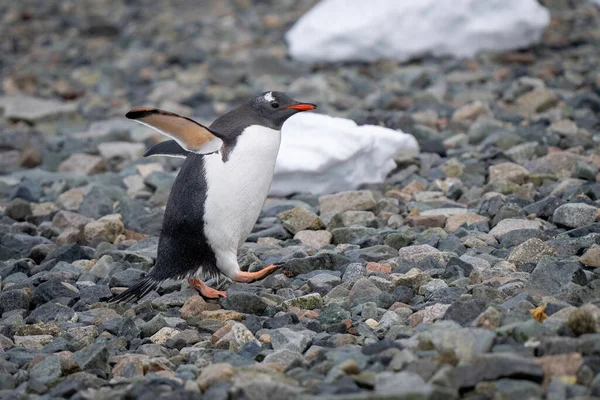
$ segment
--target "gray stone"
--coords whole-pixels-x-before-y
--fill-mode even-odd
[[[55,100],[50,100],[23,95],[8,96],[0,97],[0,109],[3,109],[3,117],[8,120],[21,121],[32,123],[55,120],[63,116],[74,116],[77,111],[77,104],[72,102],[68,103]]]
[[[42,305],[35,308],[30,314],[25,321],[29,324],[32,323],[38,323],[42,322],[45,323],[54,321],[57,322],[62,322],[70,320],[76,313],[70,308],[59,304],[51,303],[47,303]]]
[[[77,288],[70,284],[59,279],[52,279],[39,285],[33,292],[33,304],[40,305],[46,303],[54,299],[63,297],[70,298],[79,298],[79,292]]]
[[[538,238],[530,238],[514,248],[508,256],[507,261],[512,263],[519,267],[524,264],[529,263],[536,263],[541,260],[543,256],[551,256],[555,255],[554,249],[546,244]]]
[[[377,245],[355,250],[350,250],[344,254],[353,260],[360,260],[376,262],[389,259],[394,257],[397,255],[397,251],[395,248],[385,245]]]
[[[223,300],[222,305],[227,309],[249,314],[261,315],[267,306],[267,304],[257,295],[253,293],[240,291],[235,291],[233,292],[228,292],[226,299]]]
[[[524,378],[539,383],[544,379],[544,374],[540,365],[530,360],[520,357],[508,354],[490,354],[480,356],[469,365],[461,365],[455,368],[456,383],[459,389],[464,390],[472,388],[479,382],[495,380],[501,378]]]
[[[428,399],[432,395],[433,387],[424,381],[422,377],[412,372],[400,372],[396,373],[388,372],[381,372],[376,376],[375,392],[379,395],[390,395],[397,399]]]
[[[348,191],[335,194],[321,196],[319,199],[319,207],[321,213],[339,213],[350,210],[364,211],[368,211],[376,206],[376,201],[371,191]]]
[[[105,164],[102,157],[83,153],[75,153],[61,163],[58,168],[58,171],[63,172],[70,172],[75,174],[88,175],[103,172],[105,169]]]
[[[349,296],[350,303],[354,303],[363,300],[367,299],[371,300],[379,295],[383,292],[372,282],[366,278],[360,278],[355,282],[350,291]]]
[[[332,230],[334,244],[360,244],[364,242],[377,234],[377,230],[375,228],[371,228],[359,226],[350,226],[352,227],[337,228]]]
[[[52,244],[52,241],[44,237],[38,236],[30,236],[25,234],[7,233],[0,239],[0,260],[4,260],[14,258],[19,258],[28,254],[31,250],[34,247],[41,244]]]
[[[282,364],[286,368],[290,365],[295,363],[299,363],[303,361],[304,357],[298,352],[290,350],[286,348],[282,348],[271,353],[267,354],[263,361],[265,363],[273,363]]]
[[[146,150],[146,146],[142,143],[122,142],[105,142],[98,145],[98,149],[102,157],[106,159],[135,160],[141,158]]]
[[[293,259],[286,262],[283,267],[283,270],[293,276],[308,273],[314,270],[320,269],[321,270],[342,270],[342,267],[350,263],[350,259],[343,255],[332,251],[322,251],[313,256],[302,258]]]
[[[297,207],[290,210],[285,211],[277,215],[277,216],[283,227],[293,234],[297,233],[304,230],[318,230],[325,229],[325,225],[317,215],[303,207]]]
[[[285,327],[283,328],[273,329],[270,333],[272,346],[274,350],[287,349],[296,352],[303,353],[310,345],[315,334],[315,332],[307,330],[295,331]]]
[[[346,211],[341,213],[334,215],[330,220],[328,224],[328,228],[331,229],[342,227],[347,227],[357,225],[371,227],[375,227],[374,224],[376,224],[375,218],[375,214],[373,212],[365,211]]]
[[[263,208],[260,216],[261,218],[268,217],[274,217],[278,214],[285,211],[290,210],[296,207],[302,207],[308,210],[313,211],[312,207],[307,203],[303,201],[298,200],[276,199],[271,199]]]
[[[296,307],[301,309],[310,310],[320,307],[323,303],[323,299],[319,293],[312,293],[307,295],[301,296],[293,299],[285,300],[282,304],[284,311],[292,307]]]
[[[154,190],[159,190],[170,191],[176,177],[173,174],[162,171],[154,171],[144,178],[144,183]]]
[[[91,218],[96,219],[103,217],[105,215],[113,213],[113,206],[114,202],[106,191],[100,186],[94,185],[91,189],[85,196],[78,209],[78,213]]]
[[[140,326],[141,337],[149,337],[153,335],[161,329],[168,326],[166,321],[162,314],[156,314],[152,319],[148,321],[144,324]]]
[[[598,209],[599,208],[582,203],[569,203],[561,206],[556,209],[553,215],[553,221],[555,224],[564,226],[570,228],[576,228],[591,224],[598,218]]]
[[[112,287],[118,286],[119,287],[130,287],[134,285],[140,281],[147,273],[143,271],[135,268],[129,268],[127,269],[116,273],[111,276],[109,285]]]
[[[383,315],[379,321],[379,323],[375,329],[375,333],[380,337],[386,333],[393,325],[403,324],[402,318],[394,311],[386,311]]]
[[[367,276],[366,267],[363,263],[352,263],[347,266],[345,271],[343,275],[343,281],[346,282],[355,280],[359,278]]]
[[[530,229],[539,230],[542,228],[542,223],[539,221],[535,221],[524,219],[502,219],[489,233],[499,240],[503,235],[515,230]]]
[[[333,324],[341,322],[342,320],[349,319],[351,316],[350,312],[342,308],[339,304],[335,303],[330,303],[323,307],[320,311],[318,320],[323,324]],[[364,309],[363,312],[364,315]]]
[[[550,258],[543,258],[537,265],[532,272],[526,285],[527,289],[532,290],[544,295],[550,295],[557,296],[567,284],[571,282],[584,285],[587,283],[587,279],[579,263],[566,260],[557,260]]]
[[[321,273],[309,278],[308,282],[307,282],[312,291],[316,291],[320,293],[320,289],[324,287],[328,287],[329,289],[327,292],[333,287],[341,283],[341,279],[339,276],[328,273]]]
[[[42,382],[50,382],[60,377],[62,373],[60,360],[58,356],[54,355],[49,355],[39,362],[31,369],[30,374],[30,378],[38,380]]]
[[[331,232],[322,230],[321,231],[303,230],[298,232],[294,235],[294,239],[299,240],[303,245],[311,247],[318,249],[328,245],[332,240],[332,236]]]
[[[30,305],[31,301],[31,294],[29,294],[27,290],[21,289],[15,290],[8,290],[0,292],[0,315],[6,312],[20,309],[29,310]]]
[[[452,304],[446,311],[443,318],[445,320],[453,320],[464,326],[468,325],[476,319],[486,308],[486,302],[481,300],[474,300],[458,301]]]
[[[495,392],[504,399],[509,400],[534,399],[542,398],[543,394],[543,390],[540,385],[526,380],[508,379],[501,379],[496,381],[494,385]]]
[[[108,349],[105,343],[94,343],[80,350],[73,354],[73,359],[82,370],[92,370],[96,369],[102,371],[109,372],[109,367],[108,363],[109,353]]]
[[[9,217],[18,221],[24,221],[28,217],[32,215],[32,208],[30,202],[27,201],[20,198],[15,198],[6,205],[5,213]]]

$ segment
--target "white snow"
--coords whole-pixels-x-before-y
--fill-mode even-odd
[[[403,61],[426,54],[470,57],[481,50],[505,50],[521,48],[539,41],[550,20],[549,11],[534,0],[323,0],[318,3],[296,23],[286,35],[290,53],[296,59],[307,62],[372,61],[383,59],[392,59]]]
[[[307,192],[319,195],[356,189],[362,184],[382,182],[388,173],[395,168],[394,154],[417,154],[419,150],[417,142],[413,136],[400,131],[372,125],[359,126],[352,120],[313,113],[299,113],[288,120],[283,126],[281,144],[276,164],[275,174],[271,188],[271,195],[282,196],[294,193]]]

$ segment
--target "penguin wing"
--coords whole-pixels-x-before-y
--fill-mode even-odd
[[[173,113],[158,109],[150,108],[135,108],[127,113],[126,117],[156,130],[162,134],[171,138],[182,148],[186,151],[201,154],[207,154],[215,152],[219,150],[224,143],[217,133],[191,119]],[[167,155],[172,155],[172,153],[167,153]]]
[[[144,157],[153,156],[164,156],[180,158],[186,158],[190,152],[182,147],[174,140],[167,140],[154,145],[144,153]]]

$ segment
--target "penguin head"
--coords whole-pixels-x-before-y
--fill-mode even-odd
[[[284,122],[289,118],[299,112],[313,110],[318,107],[314,104],[295,101],[283,92],[273,91],[268,91],[257,96],[250,101],[250,108],[257,118],[270,128],[280,130]]]

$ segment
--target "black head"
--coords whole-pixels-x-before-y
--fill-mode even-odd
[[[249,107],[251,112],[256,119],[261,121],[264,125],[270,128],[280,130],[284,122],[293,115],[299,112],[317,109],[315,104],[297,102],[282,92],[270,91],[261,94],[249,101]]]

